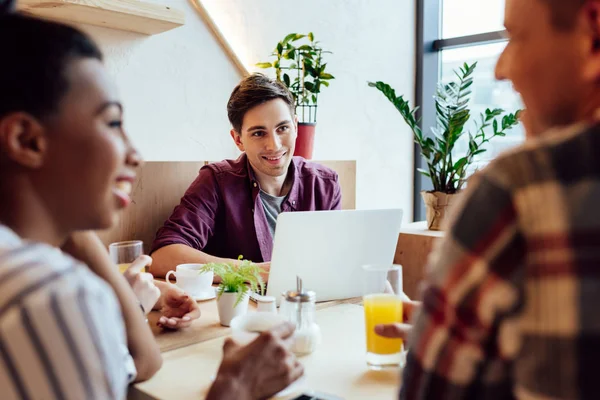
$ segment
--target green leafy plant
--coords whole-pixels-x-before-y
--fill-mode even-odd
[[[255,292],[260,289],[260,293],[264,294],[265,283],[260,273],[266,272],[258,265],[248,260],[243,260],[243,256],[239,256],[240,263],[238,267],[231,263],[212,263],[206,264],[198,270],[199,274],[212,271],[217,276],[221,277],[221,282],[217,288],[217,298],[221,297],[223,293],[237,293],[237,297],[235,305],[239,304],[245,295],[251,290]]]
[[[485,145],[493,138],[505,136],[507,131],[518,125],[520,110],[506,114],[504,110],[498,108],[485,110],[480,116],[480,120],[476,121],[474,132],[465,130],[465,126],[470,119],[471,115],[469,104],[472,92],[473,76],[477,63],[470,65],[466,63],[454,73],[458,80],[445,84],[439,82],[435,98],[436,118],[436,126],[431,129],[433,135],[423,135],[416,116],[419,107],[411,109],[408,101],[401,96],[397,96],[394,89],[384,82],[368,82],[369,86],[377,88],[394,105],[414,134],[414,141],[419,145],[421,153],[427,164],[427,170],[418,169],[420,173],[430,178],[433,185],[433,190],[449,194],[454,194],[462,188],[466,180],[466,174],[469,166],[473,163],[476,156],[486,151]],[[454,151],[455,145],[464,134],[468,135],[468,149],[466,153],[457,157]]]
[[[277,80],[283,82],[294,96],[296,112],[302,122],[316,123],[318,98],[323,87],[328,87],[331,80],[336,78],[325,70],[328,63],[324,62],[323,55],[332,53],[323,49],[318,42],[314,40],[314,36],[311,32],[306,35],[294,33],[288,34],[282,41],[278,42],[271,56],[276,58],[272,61],[262,62],[255,64],[261,68],[274,68]]]

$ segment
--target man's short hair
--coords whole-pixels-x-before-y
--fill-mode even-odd
[[[582,6],[586,3],[587,0],[541,0],[550,7],[552,22],[555,27],[562,30],[572,29],[576,21],[577,15]]]
[[[227,111],[229,120],[235,131],[241,134],[242,123],[245,115],[249,110],[257,106],[272,100],[281,99],[288,105],[291,115],[295,115],[294,106],[295,108],[293,96],[284,84],[259,73],[255,73],[243,79],[232,92],[227,105]]]

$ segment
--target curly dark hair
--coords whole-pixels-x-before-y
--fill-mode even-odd
[[[7,2],[0,0],[0,52],[3,60],[0,64],[0,118],[12,112],[26,112],[38,118],[42,118],[56,111],[61,100],[68,90],[69,84],[65,72],[70,62],[77,59],[91,58],[102,60],[102,53],[96,44],[85,34],[74,28],[61,24],[12,13],[12,1]]]

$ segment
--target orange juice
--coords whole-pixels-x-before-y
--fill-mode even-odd
[[[374,330],[376,325],[380,324],[401,323],[402,319],[403,308],[401,299],[395,295],[391,294],[371,294],[364,297],[363,302],[365,313],[365,317],[367,348],[367,352],[380,355],[386,355],[399,353],[402,349],[402,339],[392,339],[384,338],[376,334]]]
[[[118,266],[120,273],[124,273],[129,267],[132,264],[130,263],[120,263],[122,264],[118,264]]]

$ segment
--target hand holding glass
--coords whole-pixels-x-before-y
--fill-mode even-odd
[[[401,323],[403,319],[402,267],[398,265],[385,266],[381,265],[368,265],[363,267],[364,273],[363,306],[364,304],[367,349],[367,363],[371,369],[381,369],[401,366],[404,357],[402,339],[394,339],[381,337],[375,333],[375,326],[379,324],[386,324]]]
[[[125,272],[129,267],[133,261],[143,254],[143,242],[139,240],[133,241],[117,242],[109,245],[109,252],[112,260],[118,267],[121,273]]]

